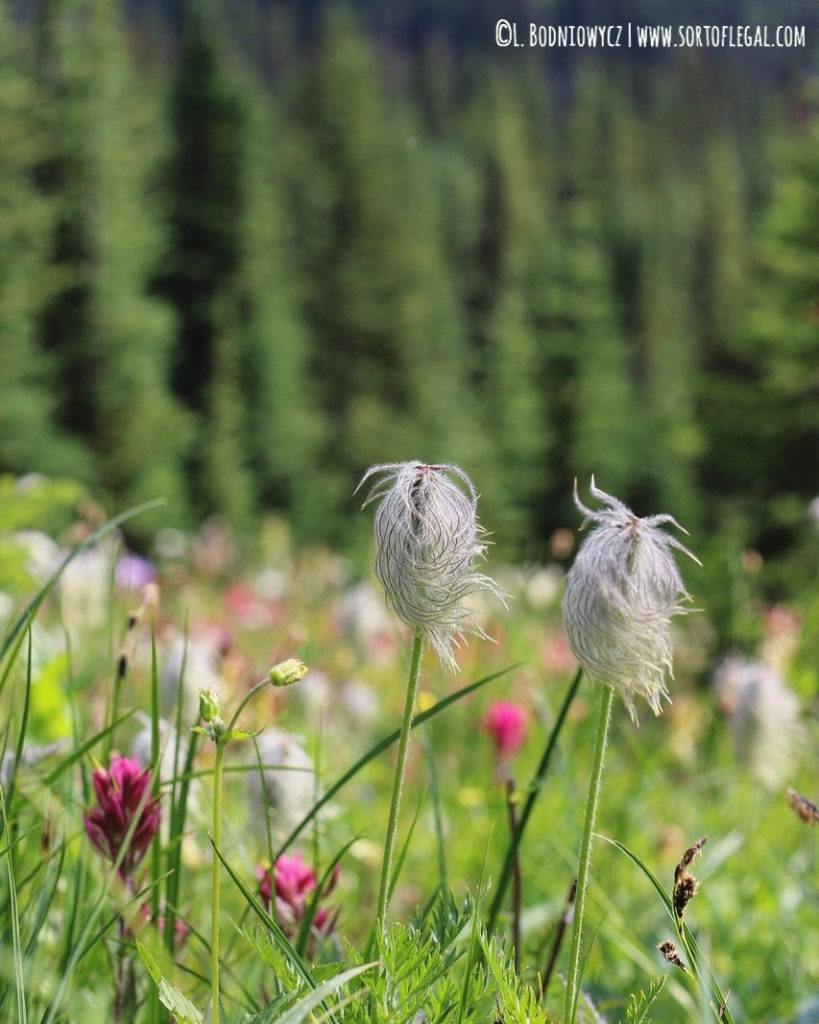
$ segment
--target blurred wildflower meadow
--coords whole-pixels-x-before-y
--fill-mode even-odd
[[[8,481],[5,492],[2,805],[3,867],[2,1014],[8,1020],[205,1020],[210,997],[214,743],[200,717],[200,690],[207,690],[225,722],[254,685],[264,684],[239,716],[242,735],[225,746],[221,837],[221,1006],[229,1022],[334,1019],[348,1021],[562,1020],[567,902],[577,868],[600,685],[584,677],[567,711],[543,783],[530,787],[577,673],[559,612],[580,518],[567,525],[555,558],[538,565],[485,564],[506,600],[479,591],[469,604],[480,636],[457,646],[457,674],[424,653],[400,817],[388,930],[376,940],[373,929],[394,760],[382,741],[399,726],[412,635],[388,609],[383,592],[368,568],[326,548],[295,549],[284,521],[269,519],[253,563],[239,559],[237,539],[225,522],[211,521],[195,534],[160,532],[148,557],[137,556],[76,485],[44,478]],[[658,719],[639,701],[639,729],[616,700],[597,832],[629,852],[597,839],[588,895],[579,1020],[712,1021],[720,1009],[689,968],[652,877],[676,900],[675,874],[691,877],[685,920],[736,1021],[816,1021],[819,968],[812,939],[816,908],[815,670],[810,625],[817,615],[816,594],[772,606],[757,598],[742,610],[759,641],[746,653],[718,651],[699,567],[680,565],[700,611],[674,619],[672,702]],[[533,792],[537,796],[502,903],[493,908],[514,821]],[[466,686],[489,680],[437,712],[440,704]],[[276,664],[280,677],[290,685],[264,683]],[[379,962],[352,978],[346,970]],[[293,656],[309,668],[292,674]]]

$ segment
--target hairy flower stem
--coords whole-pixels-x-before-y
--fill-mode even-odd
[[[423,645],[423,638],[421,632],[416,630],[414,637],[399,745],[382,867],[376,924],[376,930],[382,931],[385,921],[389,899],[393,856],[397,834],[398,816],[406,764],[409,740],[413,717]]]
[[[219,1024],[220,970],[219,961],[221,874],[221,861],[214,852],[212,867],[212,929],[211,944],[212,1024]],[[226,743],[221,737],[216,744],[216,757],[214,771],[213,820],[212,827],[213,843],[216,851],[221,851],[221,809],[223,762]]]
[[[602,696],[592,770],[589,785],[584,832],[581,846],[578,872],[575,910],[566,991],[566,997],[563,1024],[575,1024],[580,987],[582,929],[590,868],[592,842],[599,801],[614,693],[613,687],[602,686]]]

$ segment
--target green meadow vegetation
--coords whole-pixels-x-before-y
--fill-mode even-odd
[[[364,571],[328,549],[294,547],[281,520],[268,522],[257,563],[233,566],[226,539],[203,531],[147,564],[128,554],[117,525],[76,521],[78,488],[42,479],[17,482],[5,506],[49,522],[59,539],[85,538],[57,580],[44,567],[45,532],[6,534],[6,548],[26,555],[9,598],[2,666],[3,740],[2,1013],[7,1020],[206,1020],[211,991],[214,742],[197,720],[199,687],[218,692],[225,723],[271,666],[298,655],[310,671],[287,687],[263,684],[236,723],[245,734],[225,746],[221,820],[221,1001],[226,1021],[560,1021],[568,937],[561,926],[577,862],[601,686],[578,674],[560,622],[563,566],[488,565],[508,598],[475,606],[488,640],[472,637],[458,652],[455,676],[424,651],[399,827],[388,929],[374,938],[378,881],[411,640]],[[656,720],[640,700],[638,729],[616,699],[587,905],[579,1021],[717,1020],[719,990],[734,1021],[812,1021],[819,965],[811,939],[815,914],[815,664],[810,653],[817,607],[812,593],[784,607],[745,606],[747,631],[761,630],[753,656],[717,661],[707,608],[674,620],[675,670],[671,705]],[[98,804],[94,773],[139,750],[150,780],[126,819],[136,831],[145,802],[159,800],[161,818],[127,879],[91,839],[85,820]],[[698,979],[671,912],[676,868],[693,843],[708,837],[687,868],[700,884],[683,917],[703,968]],[[534,796],[517,861],[520,884],[501,887],[510,846],[510,810],[516,817]],[[263,880],[273,864],[303,881],[299,894],[272,908]],[[518,709],[524,730],[508,747],[489,724],[498,702]],[[657,946],[672,941],[688,970],[664,962]],[[701,568],[685,566],[685,580],[699,605]],[[545,750],[548,769],[534,785]]]

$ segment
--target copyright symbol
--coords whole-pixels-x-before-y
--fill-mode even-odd
[[[505,19],[501,19],[496,23],[495,34],[496,45],[500,47],[508,47],[512,41],[512,27],[509,21]]]

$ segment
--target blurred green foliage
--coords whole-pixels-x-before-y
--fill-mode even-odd
[[[470,58],[433,45],[408,51],[400,68],[348,12],[329,5],[313,44],[284,48],[273,32],[243,45],[212,5],[191,5],[178,45],[167,45],[108,0],[45,0],[27,23],[1,15],[0,178],[0,470],[73,474],[118,508],[160,494],[170,499],[162,522],[187,526],[216,511],[247,534],[269,508],[287,514],[297,541],[353,542],[363,527],[351,490],[368,464],[412,458],[463,463],[483,493],[484,517],[504,555],[544,558],[554,531],[569,521],[571,480],[591,474],[642,512],[671,511],[691,530],[763,553],[765,583],[774,595],[813,579],[801,553],[810,524],[805,509],[819,488],[819,430],[816,368],[819,363],[819,139],[808,88],[795,77],[760,91],[752,62],[720,64],[692,50],[660,64],[604,65],[577,53],[567,86],[530,52]],[[145,541],[160,523],[154,515],[128,525],[134,539]]]

